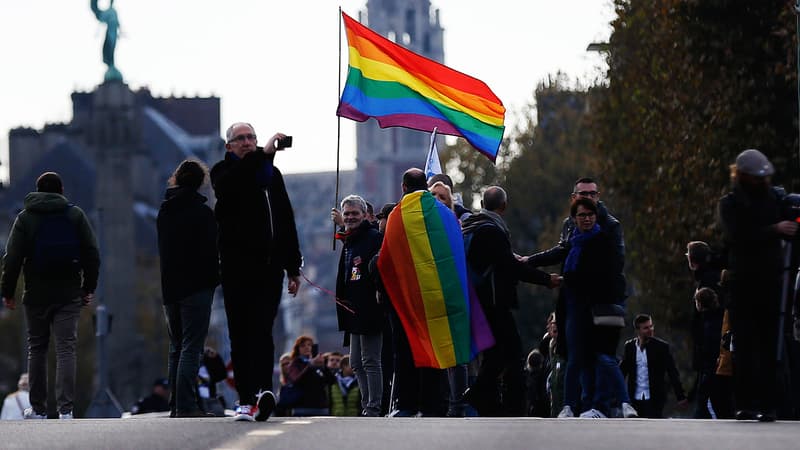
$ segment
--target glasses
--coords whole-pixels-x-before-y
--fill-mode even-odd
[[[584,213],[577,213],[576,216],[579,219],[583,219],[592,217],[596,216],[594,212],[586,212]]]
[[[595,197],[600,193],[597,191],[577,191],[576,193],[575,191],[575,195],[585,197]]]
[[[232,138],[231,138],[229,142],[237,141],[241,143],[243,143],[247,140],[257,141],[257,136],[254,134],[241,134],[243,135],[238,135]]]

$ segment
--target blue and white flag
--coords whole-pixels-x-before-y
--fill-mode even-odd
[[[434,128],[431,134],[430,146],[425,165],[424,171],[426,175],[426,178],[430,179],[434,175],[443,173],[441,168],[435,137],[436,139],[437,128]]]

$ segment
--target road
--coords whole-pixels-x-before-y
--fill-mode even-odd
[[[403,449],[424,450],[435,449],[482,450],[519,449],[624,449],[737,450],[741,449],[782,450],[800,447],[800,422],[752,423],[704,420],[592,419],[483,418],[342,418],[324,417],[302,418],[274,418],[262,423],[232,422],[230,418],[174,419],[153,416],[144,418],[118,419],[78,419],[71,421],[0,421],[0,449],[193,449],[241,450],[254,449],[286,450],[339,449],[345,450],[376,449],[386,450]]]

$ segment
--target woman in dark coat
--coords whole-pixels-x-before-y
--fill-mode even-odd
[[[312,351],[314,342],[310,336],[303,335],[297,338],[290,355],[291,361],[287,371],[286,382],[292,386],[295,391],[296,400],[292,405],[293,416],[329,415],[330,411],[328,391],[328,386],[336,383],[336,379],[325,366],[323,356],[318,352],[315,356]]]
[[[190,417],[203,415],[197,399],[197,376],[208,330],[211,307],[214,291],[219,282],[219,268],[217,246],[217,228],[213,212],[205,203],[208,199],[197,192],[207,178],[207,170],[200,162],[184,160],[169,180],[169,186],[157,217],[157,223],[163,302],[170,340],[168,370],[171,389],[170,400],[171,416]]]
[[[566,315],[566,328],[568,356],[565,378],[564,407],[558,417],[574,417],[578,411],[578,392],[582,390],[581,407],[581,417],[596,418],[607,418],[612,398],[621,403],[623,415],[627,417],[636,417],[636,412],[631,405],[623,378],[616,357],[616,350],[621,328],[617,325],[594,325],[592,309],[616,309],[621,314],[618,320],[624,321],[624,311],[622,304],[624,299],[625,281],[622,273],[624,262],[616,251],[614,238],[597,224],[598,206],[589,198],[576,198],[571,207],[571,215],[577,224],[570,241],[571,247],[564,266],[564,278],[567,302]]]

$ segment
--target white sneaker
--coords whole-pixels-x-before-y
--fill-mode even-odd
[[[593,408],[580,414],[581,419],[582,418],[590,418],[595,419],[606,418],[608,417],[598,410],[597,410]]]
[[[254,415],[252,409],[254,408],[250,405],[240,405],[236,410],[234,417],[234,421],[248,421],[252,422],[255,421]]]
[[[628,403],[623,403],[621,404],[622,410],[622,414],[624,418],[636,418],[638,417],[638,413],[632,405]]]
[[[59,413],[59,419],[62,420],[70,420],[74,418],[73,415],[72,411],[65,413]]]
[[[575,417],[575,416],[570,406],[566,405],[562,408],[562,409],[560,413],[558,414],[557,418],[571,418]]]
[[[47,419],[47,418],[46,414],[38,414],[34,411],[32,407],[24,409],[23,418],[26,419]]]

